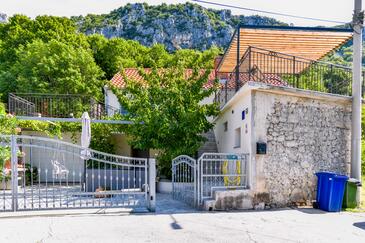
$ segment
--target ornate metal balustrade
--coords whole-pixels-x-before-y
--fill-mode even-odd
[[[87,111],[92,119],[101,119],[105,116],[109,116],[120,113],[119,109],[102,103],[89,96],[73,94],[50,94],[28,93],[10,93],[8,101],[8,112],[18,116],[32,116],[51,117],[60,118],[81,117],[83,112]]]
[[[326,62],[319,61],[315,61],[295,56],[250,46],[243,55],[238,65],[232,73],[226,74],[226,78],[216,96],[216,100],[223,107],[243,85],[249,81],[254,81],[276,86],[288,87],[322,92],[348,96],[352,95],[352,72],[351,68]]]

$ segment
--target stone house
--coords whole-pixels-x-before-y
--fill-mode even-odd
[[[352,36],[350,31],[346,29],[314,28],[242,26],[237,29],[224,55],[216,59],[216,66],[209,80],[220,79],[220,89],[216,94],[203,102],[219,102],[221,109],[220,114],[212,120],[215,124],[214,131],[206,135],[209,139],[200,152],[249,153],[248,174],[248,191],[252,201],[260,201],[270,205],[279,206],[295,204],[310,204],[315,197],[316,171],[333,171],[343,174],[348,174],[350,169],[351,103],[351,69],[319,60],[350,40]],[[116,107],[120,107],[115,95],[106,86],[105,91],[106,104]],[[118,152],[129,156],[128,151],[133,151],[126,145],[124,135],[119,135]],[[117,87],[123,87],[123,79],[118,72],[111,81]],[[140,79],[137,69],[125,69],[126,75],[131,78]]]
[[[244,205],[253,205],[259,203],[277,206],[311,203],[316,194],[315,188],[316,182],[315,172],[328,170],[347,175],[350,171],[351,133],[352,72],[350,68],[322,61],[324,57],[348,42],[352,37],[352,31],[347,29],[257,26],[239,26],[235,32],[223,56],[216,59],[215,70],[210,70],[209,82],[204,87],[209,87],[215,79],[219,79],[220,89],[212,96],[202,101],[202,103],[216,102],[220,104],[220,114],[212,120],[215,124],[214,130],[207,134],[208,142],[202,146],[200,152],[215,152],[233,154],[249,153],[247,168],[245,174],[249,178],[244,192],[250,202]],[[93,101],[90,97],[75,95],[63,95],[31,94],[27,95],[15,94],[9,95],[9,112],[21,117],[29,116],[35,120],[70,121],[79,121],[73,115],[83,112],[86,107],[94,119],[98,120],[106,114],[111,115],[118,110],[124,112],[116,97],[108,87],[104,87],[105,100],[104,104]],[[148,153],[153,156],[157,151],[140,151],[130,147],[124,134],[114,134],[114,140],[117,146],[117,154],[128,156],[146,157]],[[124,80],[118,72],[111,81],[112,85],[123,89]],[[132,79],[142,80],[136,69],[130,68],[125,70],[127,76]],[[83,103],[82,110],[74,110],[78,108],[70,105],[70,109],[61,109],[64,103]],[[187,69],[186,76],[192,71]]]
[[[261,201],[272,206],[282,206],[296,204],[311,204],[316,194],[316,171],[332,171],[348,175],[350,171],[351,147],[351,86],[352,78],[351,69],[333,64],[319,61],[324,57],[351,39],[351,31],[322,28],[276,27],[261,27],[243,26],[237,29],[216,71],[225,75],[225,82],[215,99],[221,106],[221,113],[214,119],[215,125],[214,130],[218,151],[227,153],[248,153],[250,156],[248,173],[249,177],[249,192],[253,201]]]

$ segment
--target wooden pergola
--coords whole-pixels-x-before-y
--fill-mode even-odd
[[[228,47],[218,67],[217,72],[223,73],[234,72],[246,50],[251,46],[299,57],[305,59],[316,61],[322,58],[334,50],[335,50],[344,44],[352,38],[352,29],[328,28],[294,27],[282,26],[241,26],[236,30]],[[235,72],[239,72],[239,68],[237,68]]]

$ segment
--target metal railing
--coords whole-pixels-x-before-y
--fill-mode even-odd
[[[18,116],[35,116],[61,118],[80,117],[83,112],[87,111],[92,119],[101,119],[105,116],[109,116],[120,113],[120,110],[114,107],[102,103],[89,96],[74,94],[52,94],[30,93],[10,93],[8,100],[8,112]]]
[[[216,191],[231,189],[248,189],[248,164],[249,154],[212,153],[204,153],[197,161],[194,159],[186,155],[181,155],[172,160],[172,195],[174,199],[182,201],[193,206],[201,207],[205,200],[213,199],[215,190]]]
[[[197,174],[199,178],[198,181],[198,189],[197,191],[199,204],[202,205],[203,201],[207,199],[212,199],[214,195],[214,191],[230,189],[248,189],[248,164],[249,154],[240,154],[218,153],[204,153],[198,160],[198,170]]]
[[[231,73],[227,75],[227,80],[221,85],[221,89],[217,92],[216,101],[220,103],[221,107],[230,100],[237,91],[246,83],[250,81],[265,83],[270,85],[303,89],[348,96],[351,96],[352,90],[352,69],[348,67],[343,66],[321,61],[315,61],[300,57],[250,46],[243,55],[238,66]]]
[[[14,94],[10,93],[9,95],[8,104],[8,110],[12,112],[9,113],[16,114],[23,116],[32,116],[36,115],[36,108],[35,104],[21,97],[17,96]]]
[[[90,149],[86,149],[81,146],[58,140],[41,137],[18,135],[0,135],[0,167],[1,171],[0,178],[0,211],[40,210],[47,209],[93,208],[120,207],[129,207],[154,210],[155,204],[155,159],[127,157],[109,154]]]

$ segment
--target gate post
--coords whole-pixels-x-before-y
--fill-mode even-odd
[[[11,137],[11,177],[12,181],[11,185],[12,191],[12,207],[13,211],[17,211],[18,206],[17,204],[18,176],[18,168],[17,163],[18,165],[17,150],[17,144],[16,137],[17,136],[13,135]]]
[[[149,187],[149,192],[148,203],[148,207],[151,212],[155,212],[156,208],[156,162],[155,158],[150,158],[149,161],[149,171],[148,169],[149,174],[148,179],[149,177],[149,183],[148,181]]]

